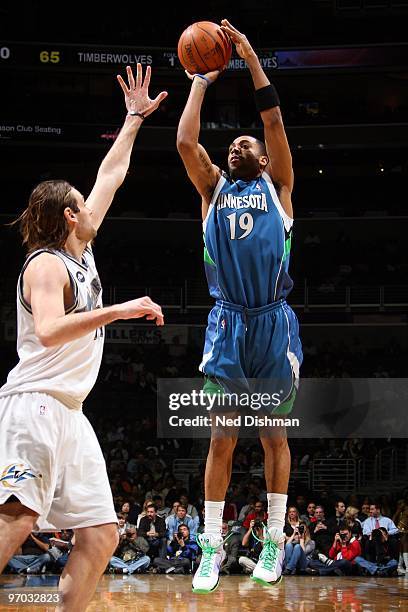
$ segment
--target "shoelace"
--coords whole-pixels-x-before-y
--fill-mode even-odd
[[[216,547],[211,546],[207,541],[201,542],[201,538],[202,538],[204,534],[199,534],[197,537],[197,542],[203,552],[203,556],[202,560],[200,564],[200,577],[209,577],[211,573],[213,565],[213,558],[216,553],[220,550],[223,545],[232,534],[232,531],[223,541],[223,543]]]
[[[263,548],[260,554],[259,558],[262,563],[264,568],[269,571],[273,570],[277,560],[278,555],[280,550],[277,544],[267,536],[264,540],[259,539],[252,529],[252,534],[255,539],[256,540],[263,543]],[[267,527],[264,525],[265,531]]]

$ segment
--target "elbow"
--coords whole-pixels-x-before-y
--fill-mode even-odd
[[[274,128],[278,126],[282,126],[283,124],[282,117],[279,106],[267,110],[261,113],[263,123],[265,127]]]
[[[177,134],[177,139],[176,144],[178,152],[181,154],[188,151],[197,146],[197,142],[184,132],[179,130]]]
[[[58,343],[56,340],[55,335],[50,332],[51,331],[44,329],[38,328],[34,331],[36,331],[36,335],[39,341],[44,348],[50,348],[57,345]]]
[[[43,333],[38,333],[37,336],[42,346],[46,348],[51,348],[51,347],[56,345],[56,343],[54,339],[49,334]]]

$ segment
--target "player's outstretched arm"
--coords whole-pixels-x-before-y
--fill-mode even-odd
[[[179,122],[177,134],[177,148],[190,179],[202,197],[204,203],[208,205],[213,191],[220,176],[220,169],[212,163],[208,154],[202,145],[199,144],[200,120],[201,109],[207,87],[217,78],[219,71],[213,71],[203,75],[193,75],[186,72],[187,76],[192,80],[191,89],[186,105]]]
[[[91,333],[97,329],[116,320],[138,318],[146,316],[147,320],[154,320],[158,326],[164,324],[163,314],[160,306],[156,304],[147,296],[120,304],[81,313],[65,314],[64,301],[64,293],[69,292],[70,282],[65,265],[59,258],[51,254],[43,253],[30,262],[24,274],[24,297],[31,306],[33,315],[36,335],[42,344],[46,347],[58,346],[77,339]]]
[[[156,110],[162,101],[167,96],[167,92],[163,91],[154,99],[150,99],[148,90],[151,76],[151,69],[148,65],[143,80],[142,67],[138,62],[135,80],[131,67],[127,66],[127,85],[119,74],[117,78],[124,94],[127,113],[124,123],[114,143],[100,165],[95,184],[86,202],[87,206],[92,209],[94,225],[98,228],[102,222],[108,210],[116,191],[123,182],[129,167],[132,148],[136,137],[144,118]]]
[[[279,197],[286,213],[291,217],[293,216],[291,197],[294,179],[293,180],[292,158],[284,127],[277,94],[261,66],[257,55],[245,35],[240,32],[225,19],[221,23],[221,28],[228,34],[235,45],[237,52],[246,62],[251,74],[256,92],[255,97],[264,126],[265,142],[269,159],[269,163],[266,170],[280,189]]]

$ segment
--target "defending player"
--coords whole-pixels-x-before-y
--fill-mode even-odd
[[[129,167],[131,151],[143,119],[154,111],[168,93],[162,92],[153,100],[149,99],[150,66],[143,81],[142,66],[138,63],[135,81],[131,68],[127,67],[128,86],[118,75],[128,112],[119,135],[100,165],[95,184],[87,200],[65,180],[41,182],[32,192],[28,206],[19,219],[23,240],[28,248],[28,256],[18,280],[17,321],[17,345],[19,360],[0,392],[0,572],[37,523],[39,528],[53,530],[71,528],[75,530],[76,543],[61,577],[59,587],[63,602],[56,609],[75,612],[85,610],[95,590],[98,581],[117,545],[117,520],[103,455],[93,429],[82,411],[82,403],[96,381],[102,356],[105,325],[117,320],[145,317],[163,326],[162,309],[147,297],[108,307],[102,307],[102,291],[93,256],[91,244]]]
[[[217,78],[219,71],[214,71],[204,75],[188,75],[193,81],[187,103],[179,123],[177,145],[189,177],[201,196],[205,245],[204,258],[210,293],[217,301],[209,315],[203,358],[200,369],[206,376],[204,388],[209,394],[230,390],[233,383],[247,379],[278,380],[285,382],[279,414],[289,413],[293,404],[302,355],[297,319],[285,300],[293,284],[288,273],[289,256],[293,221],[291,196],[293,185],[292,160],[280,112],[277,92],[264,73],[257,56],[246,37],[224,19],[221,26],[230,36],[240,57],[246,61],[255,86],[255,102],[263,122],[266,145],[251,136],[242,136],[235,139],[228,151],[228,175],[213,164],[204,148],[199,144],[200,112],[207,87]],[[198,539],[203,551],[202,560],[193,580],[193,591],[208,592],[214,590],[218,584],[219,569],[223,559],[221,528],[225,494],[230,480],[233,452],[238,436],[218,437],[213,430],[205,475],[205,533]],[[284,556],[283,531],[290,466],[290,454],[285,431],[273,436],[262,430],[260,436],[265,454],[265,477],[267,485],[268,521],[262,553],[252,578],[264,583],[273,584],[280,580]]]

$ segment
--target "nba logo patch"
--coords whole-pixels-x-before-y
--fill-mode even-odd
[[[46,406],[42,405],[41,405],[39,409],[39,414],[41,415],[45,415],[46,411]]]
[[[221,323],[221,327],[224,331],[226,327],[226,320],[224,319],[222,319]]]

